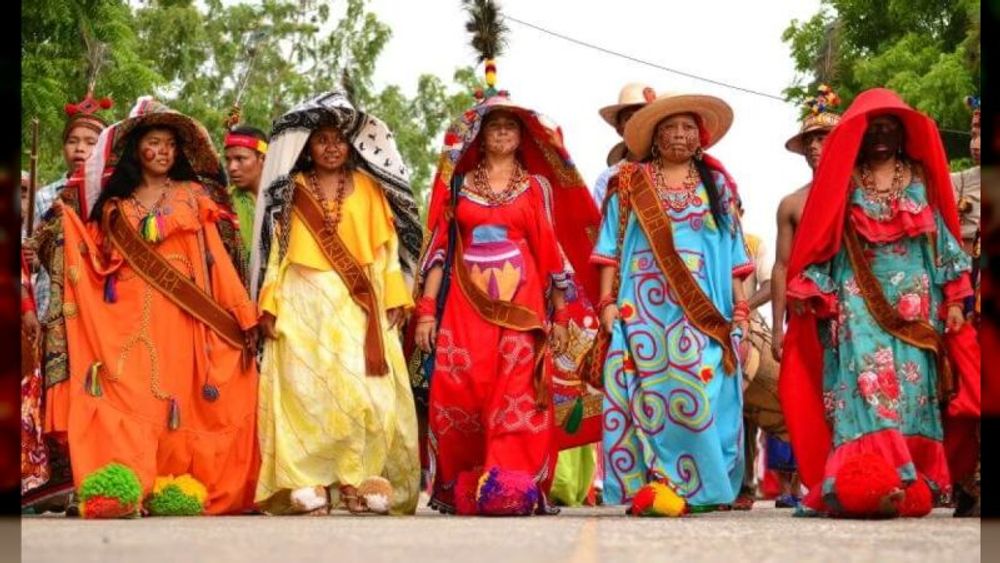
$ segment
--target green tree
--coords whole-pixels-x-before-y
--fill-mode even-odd
[[[970,116],[964,105],[964,97],[979,92],[980,75],[980,0],[822,0],[820,11],[807,21],[793,20],[781,38],[790,45],[798,76],[784,94],[791,101],[800,103],[814,94],[819,83],[827,83],[837,91],[845,108],[860,91],[881,86],[897,91],[908,103],[936,119],[940,127],[961,132],[968,131]],[[950,154],[961,156],[967,154],[968,134],[944,135]]]
[[[111,117],[121,119],[138,96],[149,94],[202,122],[221,142],[224,121],[241,88],[241,80],[252,60],[251,74],[240,100],[243,121],[267,130],[273,120],[299,102],[323,90],[345,88],[359,107],[380,117],[394,130],[401,152],[411,168],[414,189],[423,197],[431,179],[444,126],[472,103],[471,90],[478,85],[471,68],[457,69],[451,85],[430,74],[419,76],[416,95],[409,98],[398,85],[377,89],[372,78],[382,50],[392,31],[366,8],[366,0],[343,0],[339,4],[317,0],[272,0],[234,4],[217,0],[93,0],[40,0],[25,5],[22,23],[24,122],[36,114],[42,120],[42,178],[51,179],[62,172],[59,132],[64,121],[63,104],[80,99],[86,90],[86,52],[82,29],[108,45],[109,57],[97,83],[98,94],[112,96],[117,102]],[[25,146],[30,134],[24,129]]]
[[[438,139],[447,121],[473,102],[470,91],[473,82],[471,69],[460,69],[455,76],[460,88],[452,94],[442,80],[432,75],[420,75],[416,97],[410,99],[395,84],[376,92],[372,79],[379,55],[391,35],[390,29],[365,8],[365,0],[347,0],[342,18],[334,22],[328,2],[266,0],[258,5],[225,5],[219,0],[197,3],[190,0],[152,0],[136,12],[143,57],[159,62],[159,69],[167,82],[161,97],[173,107],[197,118],[221,137],[223,122],[241,87],[240,80],[253,60],[250,77],[240,100],[243,121],[267,130],[270,123],[293,105],[323,90],[345,88],[358,107],[379,116],[394,130],[401,152],[411,168],[414,189],[419,193],[427,189],[436,160]]]
[[[22,5],[21,95],[22,145],[30,147],[30,119],[37,116],[40,122],[39,177],[42,182],[53,180],[66,170],[61,151],[61,134],[65,121],[64,104],[80,101],[87,91],[87,45],[82,37],[90,36],[92,44],[103,43],[107,48],[97,86],[97,96],[110,95],[118,106],[110,114],[119,116],[128,109],[121,106],[150,91],[163,80],[150,62],[140,55],[132,13],[123,0],[33,0]],[[27,166],[27,157],[21,164]]]

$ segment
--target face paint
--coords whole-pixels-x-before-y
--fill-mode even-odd
[[[153,161],[156,157],[157,154],[155,150],[147,147],[147,148],[143,149],[142,154],[144,160],[148,162]]]

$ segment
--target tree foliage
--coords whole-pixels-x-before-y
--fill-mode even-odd
[[[379,56],[392,31],[366,8],[365,0],[320,1],[316,0],[264,0],[260,2],[234,4],[217,0],[144,0],[131,7],[122,0],[40,0],[29,8],[37,13],[23,21],[24,40],[38,55],[25,62],[23,90],[39,91],[34,104],[25,104],[22,117],[45,116],[45,153],[57,155],[62,116],[56,109],[85,92],[81,35],[72,22],[83,14],[109,30],[98,36],[117,55],[99,80],[98,93],[110,93],[118,102],[114,117],[121,118],[138,95],[152,94],[174,108],[198,119],[221,141],[225,119],[237,96],[249,64],[252,68],[240,101],[242,122],[268,130],[272,121],[297,103],[325,90],[345,88],[357,106],[382,118],[394,131],[404,158],[411,168],[414,188],[420,193],[429,185],[442,129],[473,101],[470,90],[477,84],[471,69],[457,69],[452,87],[439,77],[427,74],[419,77],[415,96],[409,98],[398,84],[379,89],[372,82]],[[43,169],[50,177],[61,172],[59,160],[47,159]],[[58,66],[45,62],[53,60],[47,45],[58,44]]]
[[[858,93],[869,88],[882,86],[896,91],[911,105],[936,119],[940,127],[959,131],[968,131],[970,117],[963,100],[980,90],[980,0],[822,0],[820,11],[807,21],[793,20],[781,38],[790,46],[798,75],[785,94],[789,100],[799,103],[814,95],[819,84],[827,83],[837,91],[846,107]],[[968,146],[968,135],[947,139],[950,150]]]

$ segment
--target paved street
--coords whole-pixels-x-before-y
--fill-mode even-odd
[[[981,522],[977,519],[953,519],[949,510],[938,510],[927,518],[915,520],[863,521],[791,518],[789,510],[776,510],[771,503],[761,502],[753,511],[707,514],[673,520],[626,518],[618,508],[567,508],[557,517],[511,518],[463,518],[442,516],[423,508],[416,517],[355,517],[344,513],[328,517],[244,517],[145,519],[129,521],[84,521],[52,516],[22,518],[21,525],[22,561],[63,563],[170,562],[249,563],[259,561],[322,561],[379,563],[383,562],[416,563],[421,561],[587,563],[602,561],[644,562],[671,561],[690,563],[696,561],[773,561],[783,563],[803,561],[929,561],[972,562],[981,560]],[[1000,524],[983,524],[988,536],[996,537]]]

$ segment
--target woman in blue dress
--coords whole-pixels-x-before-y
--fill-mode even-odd
[[[609,200],[592,260],[601,270],[600,314],[603,328],[612,334],[604,369],[605,398],[604,403],[605,501],[610,504],[628,504],[646,484],[665,483],[694,510],[710,510],[732,503],[744,477],[741,380],[737,355],[739,335],[746,332],[749,311],[740,280],[753,271],[736,212],[736,187],[720,163],[702,151],[722,138],[732,121],[732,110],[723,100],[705,95],[662,95],[635,114],[626,127],[625,138],[631,152],[642,157],[643,163],[626,165],[611,179]]]

